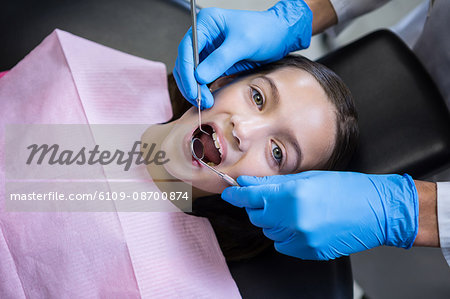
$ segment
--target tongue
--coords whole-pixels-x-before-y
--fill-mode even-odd
[[[201,134],[200,139],[202,142],[204,146],[204,156],[203,160],[206,162],[212,162],[217,165],[220,164],[221,160],[219,151],[217,149],[214,144],[212,137],[206,134]]]

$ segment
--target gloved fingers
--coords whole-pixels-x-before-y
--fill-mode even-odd
[[[184,98],[190,102],[191,104],[196,105],[196,103],[195,99],[191,99],[185,94],[185,90],[183,86],[183,82],[179,76],[178,72],[176,71],[176,67],[175,67],[173,72],[174,78],[177,84],[178,88],[182,94]]]
[[[273,219],[267,215],[264,209],[258,209],[246,208],[246,211],[252,224],[256,226],[264,229],[268,229],[274,226],[275,224]]]
[[[263,228],[264,226],[262,219],[264,210],[263,209],[259,209],[245,208],[246,211],[249,217],[250,222],[255,226]]]
[[[248,51],[243,45],[244,43],[241,41],[231,37],[226,37],[222,44],[205,58],[199,65],[196,71],[196,77],[199,82],[203,83],[207,83],[211,82],[215,80],[224,74],[228,69],[241,60],[245,59]]]
[[[317,249],[307,246],[305,241],[301,235],[296,234],[283,241],[274,243],[275,249],[279,252],[291,256],[306,260],[326,260],[329,259],[325,256]]]
[[[286,240],[289,238],[292,232],[288,229],[285,227],[273,227],[271,228],[263,228],[263,232],[266,237],[274,241],[279,242]]]
[[[280,184],[291,180],[300,179],[304,177],[301,173],[296,173],[298,174],[279,175],[267,176],[263,177],[251,176],[239,176],[237,179],[238,184],[242,186],[262,185],[271,184]]]
[[[222,192],[221,197],[226,201],[235,206],[240,207],[246,207],[254,209],[260,209],[264,208],[264,196],[268,192],[265,190],[261,190],[264,188],[250,187],[228,187]]]
[[[193,60],[189,60],[188,56],[183,64],[183,56],[180,54],[176,61],[176,65],[173,72],[175,80],[182,94],[189,102],[195,106],[197,106],[197,100],[196,102],[198,91],[197,82],[193,74]],[[201,107],[202,109],[207,108],[211,108],[214,102],[211,92],[206,84],[202,84],[201,87],[202,98]],[[181,50],[190,52],[191,56],[193,54],[192,49]],[[186,79],[186,80],[181,79],[183,73]],[[187,35],[189,35],[191,31],[189,29]],[[190,40],[189,36],[185,39]],[[192,72],[188,70],[192,68]],[[192,82],[193,88],[191,85]]]
[[[212,107],[214,103],[214,98],[209,88],[206,84],[202,84],[204,85],[201,85],[201,92],[202,96],[201,101],[201,109],[208,109]],[[198,103],[195,100],[196,104]]]
[[[302,259],[311,260],[310,255],[307,248],[298,244],[293,244],[291,240],[291,239],[287,241],[277,242],[274,243],[275,250],[279,252],[286,255]]]
[[[348,255],[348,254],[334,250],[330,248],[312,247],[307,244],[306,240],[302,234],[296,234],[291,236],[287,239],[282,241],[277,242],[276,241],[274,245],[276,250],[281,253],[306,260],[330,260],[339,257]]]
[[[243,61],[238,62],[236,63],[225,72],[224,75],[229,76],[227,75],[231,75],[259,67],[262,63],[255,62],[243,60]]]
[[[193,100],[197,98],[197,81],[195,77],[194,70],[194,58],[192,38],[192,28],[189,29],[184,36],[178,47],[178,56],[176,60],[174,74],[177,73],[180,82],[183,86],[179,86],[183,94],[189,101]],[[208,28],[200,27],[197,28],[198,36],[198,50],[200,54],[203,49],[211,39],[208,33]]]
[[[194,67],[192,41],[191,35],[193,30],[189,29],[183,38],[178,47],[178,56],[175,63],[174,76],[178,85],[180,90],[185,98],[192,103],[194,103],[194,101],[197,97],[197,82],[194,75]]]

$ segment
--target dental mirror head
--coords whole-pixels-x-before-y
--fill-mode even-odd
[[[204,148],[203,144],[199,138],[193,138],[191,142],[191,150],[193,155],[196,160],[200,160],[203,159],[204,155]]]
[[[211,170],[224,180],[229,184],[233,186],[239,186],[239,185],[233,178],[226,174],[217,170],[203,161],[204,153],[204,146],[202,142],[199,138],[193,138],[191,141],[191,151],[194,158],[200,163],[204,166]]]

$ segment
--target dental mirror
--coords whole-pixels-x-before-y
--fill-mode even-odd
[[[204,148],[203,144],[199,138],[194,138],[191,143],[191,147],[193,155],[196,160],[200,160],[203,159],[204,155]]]
[[[233,186],[239,186],[239,185],[233,178],[226,174],[217,170],[203,161],[202,160],[204,156],[204,146],[202,142],[199,138],[193,138],[191,141],[191,151],[194,158],[200,163],[214,172],[218,175],[229,184]]]

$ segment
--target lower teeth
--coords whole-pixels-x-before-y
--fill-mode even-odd
[[[212,166],[217,166],[212,162],[207,162],[207,165]]]

